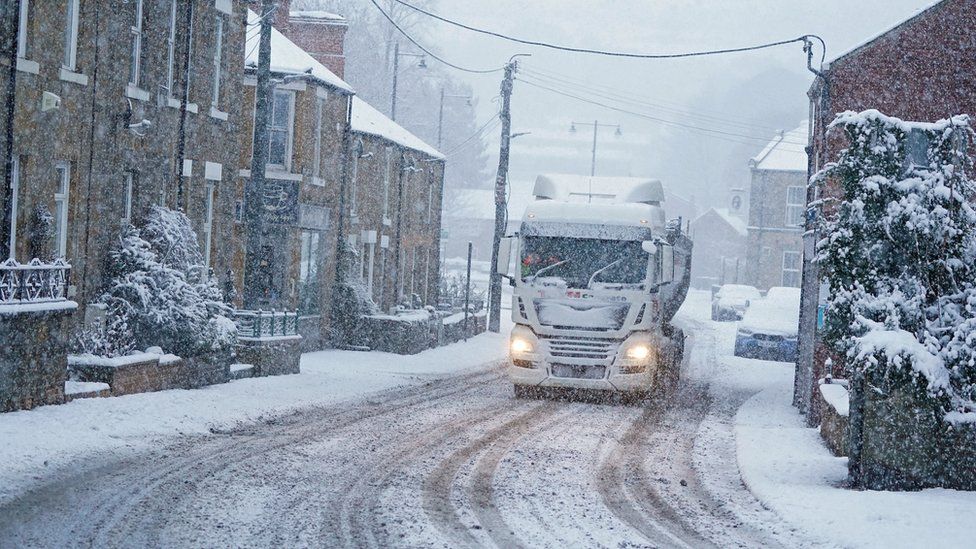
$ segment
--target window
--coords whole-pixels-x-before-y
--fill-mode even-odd
[[[12,159],[11,184],[11,214],[9,231],[8,254],[10,258],[15,258],[16,252],[17,228],[18,199],[19,189],[20,163],[18,158],[15,154]]]
[[[20,6],[18,30],[17,57],[21,59],[28,59],[28,41],[27,36],[28,32],[29,10],[29,0],[21,0]]]
[[[385,163],[383,179],[384,192],[383,201],[383,211],[384,223],[389,217],[389,200],[390,184],[392,165],[393,151],[392,147],[386,147],[385,152]]]
[[[205,222],[203,228],[205,237],[204,242],[204,265],[209,268],[211,264],[212,236],[215,186],[212,183],[207,185],[206,206],[206,213]]]
[[[58,257],[66,257],[66,250],[68,217],[70,182],[70,164],[66,163],[59,163],[56,167],[56,172],[58,180],[57,185],[58,190],[55,194],[55,210],[54,214],[55,232],[55,255]]]
[[[275,90],[272,102],[272,110],[269,122],[269,156],[268,163],[287,170],[290,166],[290,162],[292,142],[293,110],[294,94],[287,91]]]
[[[804,224],[804,216],[806,208],[805,203],[805,187],[799,186],[789,186],[787,190],[786,219],[786,227],[802,227]]]
[[[221,78],[222,56],[223,28],[223,17],[217,14],[215,24],[215,37],[214,62],[212,107],[216,108],[219,104]]]
[[[784,251],[783,256],[783,264],[782,285],[789,287],[799,287],[801,280],[801,253],[796,251]]]
[[[322,122],[324,101],[320,96],[316,99],[315,122],[314,149],[313,160],[313,176],[317,178],[320,177],[321,171],[322,130]]]
[[[300,311],[306,313],[317,313],[319,309],[319,289],[318,276],[319,254],[319,233],[314,231],[301,231],[301,251],[299,281],[299,291]]]
[[[167,98],[172,98],[175,74],[175,56],[176,34],[177,0],[171,0],[169,16],[169,31],[167,37],[167,74],[165,94]]]
[[[78,35],[79,11],[79,0],[67,0],[64,36],[63,68],[72,71],[76,71]]]
[[[186,96],[189,97],[189,92],[191,88],[191,78],[194,72],[192,64],[192,61],[194,53],[193,49],[194,39],[194,18],[192,13],[194,2],[189,2],[186,9],[190,11],[189,18],[189,23],[187,33],[187,59],[191,60],[189,66],[185,67],[185,84]],[[187,100],[188,104],[190,102],[188,98]]]
[[[138,87],[140,82],[141,62],[141,54],[143,23],[143,0],[134,0],[134,24],[130,27],[131,43],[131,57],[129,82],[133,87]]]
[[[133,185],[134,187],[134,175],[131,171],[125,173],[124,204],[124,208],[122,221],[126,223],[131,223],[132,215]]]

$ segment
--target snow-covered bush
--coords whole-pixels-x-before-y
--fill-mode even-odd
[[[817,261],[830,289],[824,330],[825,340],[838,352],[848,357],[848,367],[879,389],[896,386],[923,394],[950,419],[976,419],[976,356],[972,350],[976,339],[976,240],[976,187],[969,177],[972,165],[965,151],[973,136],[968,117],[961,116],[931,124],[907,123],[874,111],[841,113],[830,127],[846,131],[850,144],[841,157],[814,178],[824,195],[830,191],[827,182],[838,184],[841,198],[824,197],[818,204],[826,212],[819,228],[823,238],[817,245]]]
[[[338,281],[333,291],[330,331],[333,345],[362,346],[368,342],[369,336],[362,328],[362,318],[378,313],[378,308],[364,283],[356,273],[358,255],[354,248],[346,242],[342,242],[339,247],[337,268],[339,272]]]
[[[134,348],[158,346],[169,352],[184,356],[192,356],[229,349],[236,341],[236,326],[230,318],[233,310],[224,301],[215,280],[202,265],[202,256],[190,223],[184,214],[160,207],[152,207],[141,231],[130,225],[123,227],[117,245],[109,254],[108,274],[111,279],[99,301],[106,306],[107,319],[105,332],[85,335],[79,343],[82,348],[89,346],[103,355],[116,356]]]

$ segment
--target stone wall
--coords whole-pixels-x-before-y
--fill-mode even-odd
[[[67,309],[31,312],[14,312],[10,310],[0,310],[0,384],[0,412],[31,408],[47,404],[59,404],[64,402],[64,384],[67,378],[67,329],[76,305],[72,302],[65,302]]]
[[[302,336],[287,336],[278,338],[267,338],[259,340],[240,339],[238,343],[237,356],[237,362],[254,365],[252,377],[291,374],[298,374],[300,370],[300,363],[302,343]]]

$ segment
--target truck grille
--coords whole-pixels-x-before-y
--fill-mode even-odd
[[[554,336],[547,339],[551,356],[562,358],[574,358],[600,360],[606,360],[612,358],[616,350],[616,342],[611,340],[592,338],[564,337]]]

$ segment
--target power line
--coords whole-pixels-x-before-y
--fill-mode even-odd
[[[761,50],[799,42],[808,43],[811,38],[819,40],[823,43],[822,39],[814,35],[805,35],[790,39],[750,46],[669,54],[652,54],[621,52],[565,46],[540,41],[523,39],[484,29],[475,27],[450,19],[414,5],[403,0],[392,0],[397,3],[442,22],[474,32],[487,35],[521,44],[542,47],[575,53],[582,53],[616,57],[644,59],[672,59],[696,57]]]
[[[742,141],[742,139],[768,143],[770,139],[729,132],[721,130],[701,127],[665,119],[644,113],[634,111],[605,103],[546,86],[540,83],[522,78],[520,81],[531,86],[583,102],[609,109],[618,112],[635,116],[668,125],[705,133],[712,137],[742,144],[756,144]],[[805,146],[807,144],[783,140],[781,143]],[[798,149],[787,149],[796,152],[802,152]]]
[[[442,153],[446,157],[450,157],[456,154],[466,146],[469,142],[482,137],[488,132],[494,129],[500,122],[498,114],[496,113],[482,126],[473,134],[447,152]]]
[[[375,0],[369,0],[374,6],[390,23],[396,29],[413,44],[428,55],[440,62],[455,69],[465,72],[477,74],[488,74],[502,71],[505,67],[485,70],[471,69],[454,64],[444,59],[423,46],[403,29]]]
[[[739,127],[745,130],[754,131],[772,132],[780,130],[769,126],[758,125],[739,120],[709,115],[698,111],[692,111],[671,107],[633,96],[619,93],[610,88],[603,86],[590,86],[565,78],[557,76],[549,76],[537,70],[527,69],[522,69],[523,73],[535,79],[540,79],[553,85],[562,87],[569,86],[579,91],[614,99],[621,102],[643,107],[657,109],[682,116],[701,119],[703,122],[714,123],[718,122],[726,125]]]

